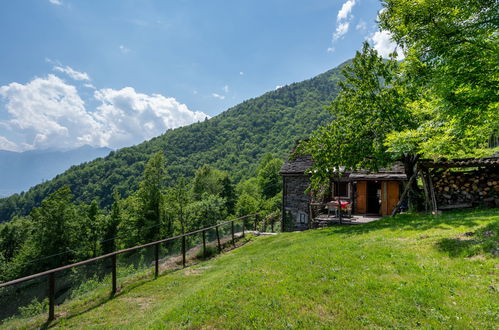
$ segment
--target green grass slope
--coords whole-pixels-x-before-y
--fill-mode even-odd
[[[208,120],[165,132],[160,136],[135,146],[121,149],[105,157],[72,168],[51,180],[38,185],[23,193],[0,199],[0,222],[7,221],[15,215],[26,215],[46,197],[64,185],[69,185],[76,198],[76,202],[90,202],[95,199],[103,208],[113,203],[113,190],[117,190],[124,198],[137,188],[144,165],[150,155],[158,151],[164,152],[167,162],[166,166],[171,182],[181,176],[191,177],[196,169],[204,164],[210,164],[222,170],[227,170],[235,181],[252,176],[261,157],[268,152],[284,158],[289,151],[295,140],[307,137],[311,132],[332,119],[331,114],[324,109],[336,96],[338,91],[337,83],[341,76],[340,72],[343,65],[308,80],[280,88],[253,99],[248,100]]]
[[[385,327],[408,328],[496,328],[499,309],[497,270],[499,209],[461,212],[454,212],[439,216],[401,215],[365,225],[336,227],[325,229],[255,238],[245,246],[189,268],[161,276],[155,280],[143,280],[127,286],[114,299],[108,300],[103,293],[99,300],[94,296],[58,308],[57,313],[64,315],[53,323],[54,327],[136,328],[234,328],[372,328]],[[17,321],[4,326],[32,326],[37,324]]]

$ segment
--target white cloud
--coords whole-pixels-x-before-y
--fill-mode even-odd
[[[75,87],[67,84],[57,76],[51,74],[46,78],[36,78],[25,85],[14,83],[0,87],[0,96],[7,100],[5,106],[9,119],[2,122],[18,135],[20,141],[15,141],[19,146],[20,151],[30,149],[60,148],[62,149],[80,146],[86,144],[104,146],[105,142],[101,140],[99,134],[102,130],[102,125],[94,119],[92,115],[86,112],[84,101],[80,97]]]
[[[217,94],[218,93],[212,93],[212,97],[222,100],[226,99],[225,98],[225,96]]]
[[[229,87],[230,86],[226,85],[223,87],[223,91],[226,93],[230,92],[229,91]]]
[[[359,31],[365,31],[367,28],[367,24],[364,20],[360,20],[356,26],[355,29]]]
[[[397,60],[400,60],[404,58],[404,54],[401,48],[397,46],[397,45],[391,38],[391,32],[384,30],[373,33],[369,39],[373,43],[373,47],[379,54],[379,55],[387,59],[391,53],[396,50],[397,52]]]
[[[95,116],[99,122],[105,123],[107,132],[106,137],[108,145],[115,148],[130,145],[146,140],[164,133],[168,129],[188,125],[194,122],[203,120],[208,116],[201,112],[190,111],[185,104],[181,104],[175,98],[168,98],[158,94],[146,95],[148,94],[137,93],[132,87],[126,87],[120,90],[106,89],[100,89],[94,93],[95,98],[102,103],[97,109]]]
[[[283,85],[277,85],[275,88],[275,90],[277,90],[283,87]]]
[[[337,15],[337,20],[338,22],[342,20],[347,19],[351,13],[352,9],[355,4],[355,0],[347,0],[342,6]]]
[[[124,54],[129,53],[131,50],[123,45],[120,45],[119,47],[120,51]]]
[[[89,83],[87,83],[83,84],[84,87],[92,89],[96,89],[97,88],[93,85]]]
[[[240,73],[239,71],[239,75],[243,76],[244,74],[245,73],[241,71]]]
[[[333,41],[337,40],[341,38],[348,32],[349,28],[349,22],[346,22],[338,24],[335,32],[333,35]]]
[[[136,92],[133,88],[127,87],[120,90],[102,89],[94,92],[94,97],[101,104],[91,112],[87,109],[75,86],[69,85],[57,76],[51,74],[44,78],[36,78],[26,84],[13,83],[0,87],[0,97],[5,100],[5,108],[0,108],[1,118],[7,118],[0,121],[0,134],[4,129],[12,134],[9,140],[0,136],[0,149],[22,151],[32,149],[44,149],[48,148],[63,149],[75,148],[84,145],[103,146],[118,148],[135,144],[161,134],[168,129],[186,125],[203,120],[208,116],[203,113],[189,110],[185,104],[181,104],[173,98],[168,98],[158,94],[149,95]]]
[[[18,146],[13,142],[2,136],[0,136],[0,150],[15,151],[19,150],[18,149]]]
[[[61,72],[66,74],[71,78],[75,80],[84,81],[89,81],[91,80],[87,73],[77,71],[68,66],[63,67],[61,66],[55,66],[54,65],[53,70]]]
[[[62,5],[62,1],[60,0],[49,0],[50,3],[56,5]]]
[[[336,27],[334,32],[332,35],[332,42],[331,46],[327,48],[327,52],[334,52],[335,50],[334,44],[340,39],[341,39],[348,33],[350,25],[350,21],[353,19],[352,10],[356,3],[356,0],[346,0],[338,12],[336,21],[337,21]]]

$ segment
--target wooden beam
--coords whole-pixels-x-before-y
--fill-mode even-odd
[[[391,216],[394,216],[400,207],[406,195],[410,189],[410,187],[412,183],[417,175],[418,171],[415,171],[414,173],[409,180],[401,196],[399,201],[396,206],[393,210],[391,214]]]

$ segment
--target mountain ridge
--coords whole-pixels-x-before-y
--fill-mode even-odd
[[[235,182],[254,175],[258,161],[266,152],[282,158],[286,156],[295,140],[308,136],[311,132],[332,119],[332,115],[326,108],[338,93],[337,83],[341,78],[341,69],[348,61],[335,68],[304,81],[291,84],[245,101],[207,120],[179,128],[167,130],[164,134],[134,146],[111,151],[108,156],[78,166],[74,166],[51,180],[33,187],[27,192],[0,199],[0,222],[4,222],[16,215],[26,215],[46,197],[64,185],[69,185],[75,197],[75,202],[89,202],[95,199],[101,207],[107,207],[112,203],[114,190],[124,198],[137,189],[144,165],[151,154],[160,151],[164,153],[167,161],[166,167],[169,177],[167,184],[172,184],[179,176],[191,177],[196,169],[205,164],[209,164],[219,169],[228,171]]]

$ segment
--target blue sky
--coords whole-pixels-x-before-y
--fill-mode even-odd
[[[184,125],[215,115],[243,101],[280,86],[310,78],[334,67],[353,56],[364,40],[369,40],[382,52],[387,52],[392,45],[386,35],[378,31],[375,21],[381,6],[377,0],[263,0],[243,1],[145,0],[141,1],[123,0],[90,1],[62,0],[3,1],[0,7],[0,149],[19,151],[44,148],[67,149],[87,144],[115,148],[135,144],[162,133],[167,129]]]

